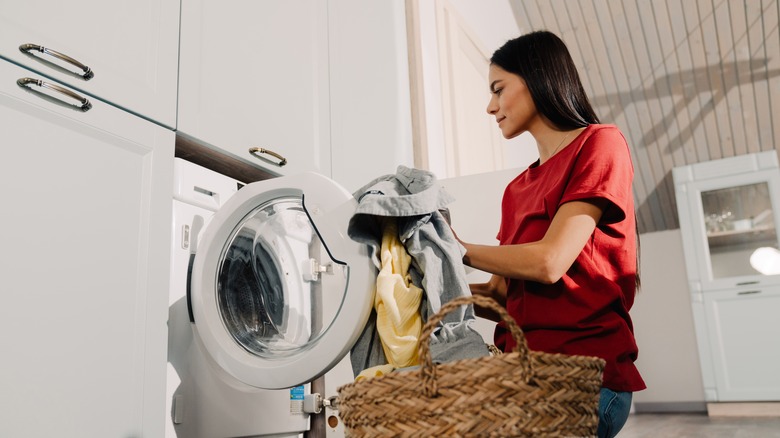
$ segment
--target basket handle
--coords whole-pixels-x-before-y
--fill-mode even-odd
[[[519,352],[520,362],[524,383],[529,383],[533,373],[527,342],[522,331],[514,319],[508,313],[505,308],[491,298],[478,295],[471,295],[454,299],[445,304],[425,325],[420,336],[418,347],[418,354],[422,361],[421,368],[421,377],[423,381],[423,392],[428,397],[434,397],[438,395],[438,389],[436,373],[436,368],[433,363],[430,352],[430,337],[433,331],[448,313],[463,305],[474,304],[480,307],[487,308],[496,312],[506,324],[516,343],[513,352]]]

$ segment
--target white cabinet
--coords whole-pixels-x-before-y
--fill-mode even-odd
[[[703,306],[705,315],[707,339],[711,352],[715,384],[718,401],[780,401],[780,339],[780,319],[777,314],[780,310],[780,286],[771,288],[741,288],[737,290],[710,292],[703,294]]]
[[[92,0],[67,1],[43,0],[0,0],[0,56],[82,91],[171,128],[175,127],[177,95],[179,0],[132,0],[114,1]],[[32,48],[25,52],[19,50],[22,45],[35,45],[47,49],[45,53]],[[58,58],[51,50],[73,59],[78,65]],[[85,81],[85,71],[79,65],[88,67],[94,77]]]
[[[756,153],[675,168],[673,172],[679,216],[705,393],[707,401],[755,401],[780,400],[780,343],[777,338],[780,328],[780,260],[780,243],[778,239],[780,196],[780,173],[776,151]]]
[[[178,131],[247,162],[258,164],[276,174],[296,173],[311,170],[330,176],[330,139],[327,2],[319,0],[274,0],[270,1],[236,0],[228,3],[202,0],[182,0]],[[269,154],[257,153],[257,158],[250,155],[249,148],[262,148],[284,157],[286,163],[280,166],[281,158]]]
[[[716,290],[748,284],[780,284],[780,264],[773,270],[764,267],[765,263],[760,263],[761,250],[754,256],[757,249],[769,247],[777,249],[780,245],[777,230],[780,217],[777,210],[780,206],[780,173],[776,151],[745,155],[675,168],[673,174],[675,183],[680,224],[684,239],[689,280],[698,284],[702,290]]]
[[[395,173],[399,163],[413,168],[411,113],[405,2],[396,1],[329,0],[329,21],[331,106],[332,178],[351,191],[355,191],[378,176]]]
[[[290,174],[311,170],[326,175],[353,191],[380,175],[394,172],[399,164],[412,165],[411,125],[404,2],[367,2],[360,0],[235,0],[227,4],[202,0],[182,0],[178,130],[181,135],[277,174]],[[250,148],[261,148],[283,157],[286,162],[270,153],[249,153]]]
[[[0,61],[0,116],[4,149],[0,165],[0,184],[4,189],[0,236],[0,273],[3,303],[0,307],[0,350],[3,358],[0,376],[0,435],[34,437],[101,437],[162,436],[164,428],[167,301],[174,132],[94,99],[92,109],[84,113],[68,103],[58,104],[60,93],[45,88],[17,86],[18,78],[40,76],[7,61]]]

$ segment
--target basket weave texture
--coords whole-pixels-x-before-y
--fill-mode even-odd
[[[522,331],[502,306],[489,298],[478,296],[457,298],[446,304],[426,325],[420,338],[419,356],[423,362],[419,369],[398,372],[345,385],[339,388],[339,413],[349,437],[438,437],[442,436],[483,437],[572,437],[595,436],[598,423],[598,403],[605,360],[596,357],[576,356],[529,351]],[[447,313],[464,304],[473,304],[494,310],[501,315],[517,343],[516,350],[510,353],[433,365],[428,342],[431,333]]]

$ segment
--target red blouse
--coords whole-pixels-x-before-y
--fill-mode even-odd
[[[629,312],[635,297],[635,274],[637,270],[635,218],[632,187],[633,168],[626,140],[617,127],[610,125],[590,125],[570,144],[543,164],[534,163],[506,186],[502,203],[502,217],[498,239],[503,246],[538,241],[543,237],[559,207],[569,201],[601,199],[609,202],[593,234],[567,273],[555,284],[547,285],[532,281],[508,279],[507,309],[523,329],[531,349],[545,352],[597,356],[606,359],[603,386],[616,391],[637,391],[646,387],[634,363],[638,353]],[[511,351],[516,343],[500,323],[495,332],[495,344],[504,351]]]

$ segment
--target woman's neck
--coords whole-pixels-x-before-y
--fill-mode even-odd
[[[540,159],[540,164],[542,164],[568,146],[585,128],[584,127],[570,130],[557,130],[553,128],[546,128],[543,133],[533,134],[536,141]]]

